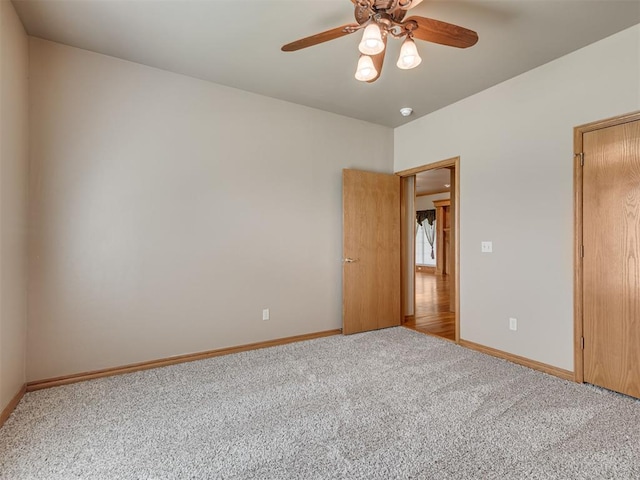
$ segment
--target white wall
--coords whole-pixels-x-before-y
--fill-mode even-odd
[[[640,109],[640,24],[399,128],[395,130],[395,171],[401,170],[460,155],[461,315],[461,338],[569,370],[573,370],[573,222],[572,135],[574,126]],[[480,243],[492,239],[494,254],[480,254]],[[519,319],[519,331],[507,330],[510,315]]]
[[[26,249],[27,219],[27,180],[29,155],[28,120],[28,71],[29,61],[28,38],[9,0],[0,0],[0,411],[4,409],[25,383],[25,360],[27,309]]]
[[[344,166],[391,173],[393,164],[393,130],[42,40],[31,39],[32,156],[31,197],[32,250],[28,356],[28,378],[32,380],[341,327],[341,171]],[[271,308],[271,321],[262,321],[262,308]]]

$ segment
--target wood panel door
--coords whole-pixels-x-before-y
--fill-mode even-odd
[[[401,284],[400,177],[392,175],[345,169],[343,173],[343,334],[349,334],[401,325]]]
[[[583,170],[583,291],[584,381],[640,398],[640,120],[584,133],[583,138],[584,163]]]

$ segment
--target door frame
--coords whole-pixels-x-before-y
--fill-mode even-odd
[[[460,156],[451,158],[396,172],[396,174],[402,178],[411,177],[418,173],[426,171],[444,168],[453,168],[453,187],[452,196],[454,203],[454,239],[453,246],[454,250],[453,259],[455,277],[454,280],[454,287],[455,297],[454,301],[455,309],[455,343],[460,343],[460,227],[459,229],[460,222]],[[401,242],[401,273],[402,277],[401,288],[401,293],[403,301],[402,316],[403,324],[405,315],[404,308],[407,293],[406,278],[409,273],[406,268],[407,263],[405,242]],[[407,192],[402,191],[401,198],[403,203],[401,207],[402,213],[402,222],[405,217],[404,210],[406,208],[405,201]],[[413,298],[414,306],[413,310],[415,316],[415,280],[414,283],[414,293]],[[412,273],[415,279],[415,260],[412,264]],[[415,182],[413,194],[415,202]],[[415,249],[415,237],[413,243]]]
[[[574,149],[574,380],[579,383],[584,383],[583,318],[583,267],[582,256],[583,234],[583,134],[602,129],[640,120],[640,111],[609,118],[574,127],[574,137],[573,141]]]

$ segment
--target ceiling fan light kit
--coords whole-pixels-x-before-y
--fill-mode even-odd
[[[376,23],[370,23],[364,30],[363,36],[359,46],[359,50],[362,54],[369,55],[376,55],[382,52],[385,47],[380,28]]]
[[[358,63],[355,78],[362,81],[371,83],[379,78],[384,60],[387,38],[404,39],[397,65],[401,69],[405,70],[417,67],[422,61],[415,44],[414,39],[460,48],[467,48],[476,44],[479,36],[474,31],[455,25],[437,20],[419,16],[414,16],[404,19],[407,11],[419,4],[423,0],[351,0],[355,8],[354,16],[357,23],[348,24],[298,40],[283,46],[282,51],[294,51],[336,39],[363,29],[363,37],[358,47],[361,54]]]
[[[358,80],[367,82],[372,80],[377,77],[378,73],[376,69],[370,56],[365,55],[361,55],[358,61],[355,77]]]
[[[407,36],[402,45],[399,57],[397,64],[397,67],[401,69],[411,69],[416,67],[423,61],[419,54],[415,43],[411,37]]]

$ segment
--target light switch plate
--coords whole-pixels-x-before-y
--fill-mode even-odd
[[[492,251],[492,242],[490,241],[482,241],[481,244],[481,252],[484,253],[491,253]]]

